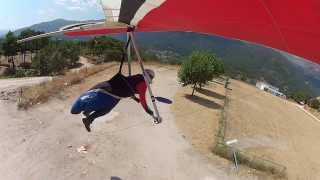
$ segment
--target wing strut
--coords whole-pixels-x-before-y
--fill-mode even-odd
[[[134,28],[130,27],[129,26],[128,31],[129,39],[131,40],[131,44],[135,53],[137,57],[137,60],[143,73],[144,79],[147,85],[149,94],[151,98],[155,113],[156,113],[156,116],[154,116],[154,121],[156,124],[161,123],[161,117],[159,112],[158,109],[155,98],[152,91],[150,84],[151,81],[149,76],[146,72],[143,63],[139,48],[136,41],[134,32]]]

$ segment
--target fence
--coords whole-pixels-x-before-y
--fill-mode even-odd
[[[224,158],[228,159],[232,161],[234,160],[234,152],[236,156],[238,163],[246,165],[251,168],[252,168],[265,172],[269,173],[279,178],[283,178],[285,179],[287,178],[286,171],[286,167],[282,165],[266,159],[256,156],[244,151],[242,151],[236,148],[229,146],[225,143],[225,139],[227,127],[227,123],[228,117],[227,110],[229,106],[230,102],[229,95],[229,90],[231,89],[225,88],[225,92],[226,96],[224,103],[224,106],[221,112],[221,117],[219,121],[219,128],[217,133],[216,136],[215,144],[212,150],[214,153]]]

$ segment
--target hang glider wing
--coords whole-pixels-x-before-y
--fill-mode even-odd
[[[57,31],[42,34],[23,39],[17,41],[19,42],[17,43],[21,43],[45,37],[57,36],[57,35],[78,36],[90,35],[105,34],[113,34],[117,33],[126,32],[127,30],[127,25],[117,22],[93,22],[91,23],[82,23],[69,25],[61,28]]]
[[[199,1],[185,0],[100,0],[106,17],[106,23],[120,23],[122,28],[109,28],[112,26],[107,26],[98,28],[76,29],[64,31],[61,33],[72,36],[105,34],[125,32],[125,26],[135,26],[135,31],[143,32],[168,31],[188,31],[220,36],[252,42],[288,52],[310,60],[316,63],[320,63],[320,51],[319,47],[320,37],[320,0],[243,0],[239,1],[235,0],[203,0]]]

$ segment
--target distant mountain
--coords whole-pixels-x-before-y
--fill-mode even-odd
[[[48,32],[55,31],[64,26],[72,24],[78,23],[81,21],[76,21],[61,19],[57,19],[52,21],[47,22],[43,22],[38,24],[35,24],[31,26],[19,29],[15,31],[14,31],[16,35],[19,35],[23,30],[27,29],[31,29],[37,31]]]
[[[227,39],[215,36],[210,36],[187,32],[165,32],[161,33],[138,33],[138,40],[142,46],[149,51],[157,53],[160,58],[184,59],[194,51],[211,51],[217,54],[225,63],[227,72],[229,75],[236,76],[240,74],[247,76],[253,83],[258,80],[264,80],[284,90],[287,89],[290,91],[303,91],[308,92],[314,95],[320,95],[320,65],[314,64],[303,59],[268,48],[241,41]]]
[[[263,79],[270,83],[283,89],[287,89],[290,91],[295,91],[299,90],[311,93],[320,96],[320,66],[303,60],[303,59],[284,53],[260,46],[241,41],[234,40],[230,40],[215,36],[210,36],[186,32],[164,32],[162,33],[137,33],[137,39],[141,47],[147,51],[156,55],[165,61],[176,60],[182,61],[194,51],[211,51],[217,54],[224,61],[226,68],[228,74],[234,76],[241,74],[249,78],[253,83],[258,80]],[[57,19],[53,21],[46,22],[27,27],[34,30],[48,32],[57,30],[64,26],[76,23],[87,22],[89,21],[73,21],[61,19]],[[113,37],[121,40],[125,40],[127,35],[122,34]],[[17,35],[25,28],[14,31]],[[76,39],[87,40],[92,37],[78,38]],[[72,39],[63,36],[58,38]]]

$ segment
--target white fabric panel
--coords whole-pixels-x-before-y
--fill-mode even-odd
[[[118,19],[120,11],[121,4],[121,0],[101,0],[101,4],[104,12],[105,14],[105,18],[107,22],[118,22]]]
[[[152,10],[158,7],[166,1],[167,0],[146,0],[144,4],[139,8],[135,15],[133,19],[131,20],[130,25],[132,25],[136,26],[139,22],[141,20]]]

